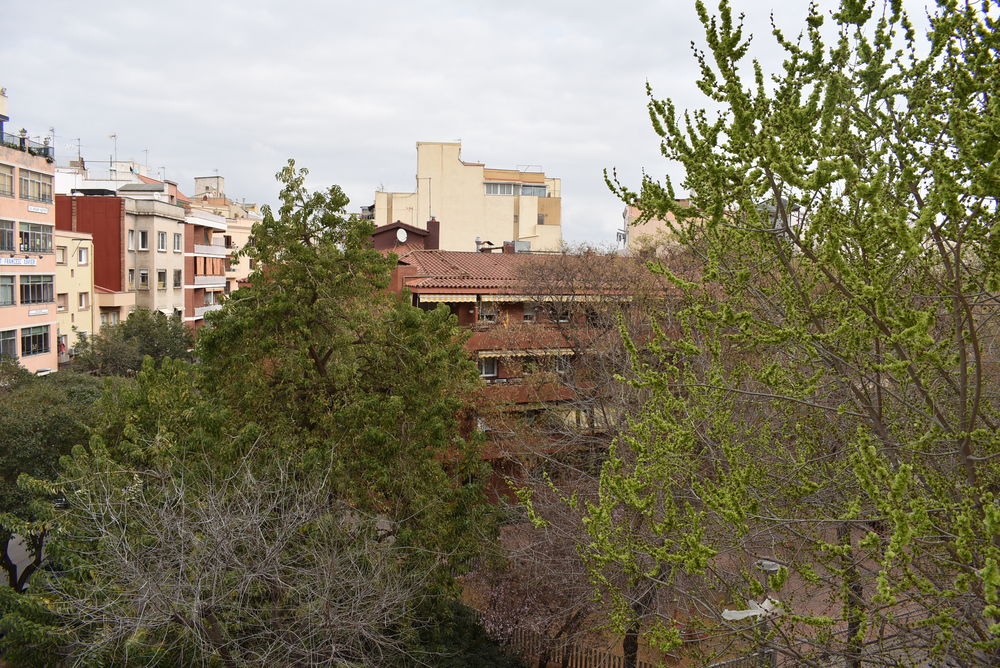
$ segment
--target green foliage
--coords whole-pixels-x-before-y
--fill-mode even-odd
[[[798,662],[832,654],[854,660],[920,662],[933,655],[981,665],[1000,661],[994,579],[1000,548],[995,525],[995,489],[1000,482],[997,337],[998,209],[1000,33],[995,24],[997,4],[939,2],[922,51],[909,20],[894,1],[875,13],[871,3],[843,1],[831,19],[812,5],[802,33],[794,39],[774,29],[786,59],[772,76],[756,61],[746,67],[749,40],[725,0],[714,17],[698,2],[708,50],[694,52],[702,73],[698,86],[720,111],[678,111],[670,100],[650,99],[649,112],[666,157],[682,164],[691,206],[676,201],[674,183],[645,180],[639,193],[611,184],[647,218],[665,218],[686,249],[701,259],[701,268],[674,282],[684,295],[678,311],[684,325],[679,340],[664,337],[650,348],[657,363],[636,368],[632,382],[655,393],[612,452],[602,474],[599,501],[589,508],[590,544],[583,547],[599,585],[618,608],[623,629],[644,612],[628,592],[652,586],[681,618],[692,613],[722,627],[718,612],[762,593],[749,564],[764,556],[788,567],[788,578],[771,578],[787,611],[771,640]],[[729,627],[755,643],[753,626]]]
[[[148,356],[157,362],[167,357],[178,359],[190,359],[189,351],[193,344],[193,338],[190,329],[176,316],[167,316],[161,312],[144,309],[136,309],[130,313],[126,320],[118,324],[105,326],[97,333],[88,337],[81,336],[76,346],[76,353],[72,366],[79,371],[105,376],[126,376],[135,374],[141,368],[144,357]]]

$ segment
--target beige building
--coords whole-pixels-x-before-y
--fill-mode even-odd
[[[56,269],[55,279],[57,323],[57,335],[59,363],[69,362],[71,351],[81,337],[86,337],[98,332],[100,325],[99,311],[94,286],[94,251],[92,235],[88,233],[56,230],[54,234]]]
[[[374,208],[374,224],[379,227],[398,221],[425,230],[428,219],[435,218],[440,222],[440,250],[472,251],[477,249],[477,239],[482,243],[489,242],[498,247],[505,241],[529,242],[531,250],[555,251],[561,249],[561,179],[548,177],[541,171],[490,168],[481,163],[464,162],[460,157],[461,144],[457,142],[417,142],[416,192],[376,192]]]
[[[253,225],[262,219],[258,205],[232,200],[225,194],[225,179],[221,176],[195,177],[194,182],[194,190],[191,196],[191,208],[221,216],[225,219],[226,227],[225,231],[217,236],[228,253],[225,269],[226,281],[225,293],[238,289],[238,283],[247,279],[253,270],[249,259],[244,257],[234,260],[231,256],[242,249],[250,238]]]
[[[186,210],[169,190],[169,184],[158,183],[125,185],[117,190],[125,204],[125,288],[135,292],[135,307],[161,311],[168,315],[183,316],[185,305],[184,280],[185,257],[184,253]]]
[[[635,206],[626,206],[623,212],[623,227],[619,234],[619,241],[624,243],[627,254],[633,255],[643,252],[655,252],[677,245],[676,235],[671,231],[667,220],[656,218],[637,223],[642,213]],[[676,200],[683,207],[690,206],[690,200]],[[667,214],[671,224],[675,220],[673,214]]]

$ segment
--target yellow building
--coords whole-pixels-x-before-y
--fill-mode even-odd
[[[94,254],[92,234],[87,233],[56,230],[54,236],[56,267],[55,275],[58,353],[60,363],[69,362],[70,352],[81,336],[85,337],[96,333],[100,327],[99,310],[95,302],[93,262]]]
[[[417,142],[417,161],[416,191],[411,193],[376,192],[373,223],[378,227],[398,221],[423,229],[432,217],[440,222],[440,249],[460,251],[477,250],[477,239],[499,246],[505,241],[529,242],[531,250],[560,250],[562,243],[561,220],[561,179],[548,177],[541,171],[490,168],[481,163],[464,162],[460,157],[461,144],[457,142]]]

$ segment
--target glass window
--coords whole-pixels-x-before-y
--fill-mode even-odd
[[[128,269],[127,276],[127,280],[128,288],[133,290],[135,283],[135,269]]]
[[[14,276],[0,276],[0,306],[14,305],[14,284],[15,280]]]
[[[21,329],[21,352],[22,356],[27,356],[47,353],[50,352],[49,331],[49,325]]]
[[[520,193],[520,186],[516,184],[504,183],[485,183],[485,191],[487,195],[514,195]]]
[[[138,250],[148,250],[148,231],[139,231],[138,234],[139,241]]]
[[[56,259],[56,263],[61,265],[66,263],[66,247],[61,246],[57,246],[55,250]]]
[[[182,270],[176,268],[173,272],[173,287],[178,288],[182,287]]]
[[[17,359],[16,334],[16,330],[0,331],[0,357],[5,357],[13,359]]]
[[[61,312],[68,310],[68,293],[59,293],[56,300],[57,306],[57,310]]]
[[[86,310],[90,308],[90,292],[78,292],[78,298],[79,310]]]
[[[167,272],[165,269],[158,269],[157,272],[157,289],[166,289]]]
[[[164,253],[167,249],[167,233],[162,231],[157,233],[157,250]]]
[[[539,213],[538,215],[537,213],[537,224],[540,225],[545,225],[545,222],[546,214]]]
[[[51,175],[44,174],[23,169],[20,169],[20,198],[32,201],[52,203],[53,179]]]
[[[78,251],[78,265],[89,265],[89,248],[85,247],[81,247]]]
[[[15,251],[14,240],[14,225],[13,221],[0,220],[0,251]]]
[[[543,185],[540,186],[536,185],[521,185],[521,196],[531,196],[546,197],[547,193],[547,187]]]
[[[148,270],[139,270],[139,289],[149,289],[149,274]]]
[[[179,233],[174,233],[173,238],[173,249],[176,253],[182,251],[182,235]]]
[[[22,275],[20,278],[20,304],[29,304],[50,303],[54,301],[54,277],[51,275]]]
[[[53,252],[53,247],[52,226],[32,223],[21,223],[19,232],[20,252],[43,253]]]
[[[135,250],[135,230],[129,229],[127,235],[127,250]]]
[[[482,358],[478,360],[478,366],[481,378],[495,378],[497,375],[497,358]]]
[[[7,165],[0,165],[0,195],[4,196],[13,197],[14,193],[14,167]]]
[[[108,311],[102,311],[100,315],[101,323],[102,326],[109,325],[117,325],[120,321],[120,316],[118,310],[112,310]]]

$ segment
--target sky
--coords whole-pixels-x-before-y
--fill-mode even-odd
[[[350,197],[353,212],[374,201],[374,190],[414,191],[417,141],[462,141],[462,158],[500,168],[535,166],[562,180],[563,237],[566,242],[613,245],[624,207],[604,184],[603,170],[616,169],[623,183],[638,186],[643,174],[681,176],[662,156],[647,114],[646,82],[658,98],[672,98],[679,108],[703,108],[690,42],[704,42],[692,0],[590,2],[577,0],[475,2],[454,0],[383,2],[214,0],[145,3],[104,0],[87,3],[41,0],[4,7],[6,30],[0,48],[0,85],[8,91],[9,132],[25,127],[32,136],[54,132],[59,165],[77,156],[77,146],[87,162],[108,161],[117,148],[118,160],[134,159],[191,193],[194,176],[224,175],[230,198],[274,204],[279,189],[273,177],[289,157],[310,170],[310,188],[339,184]],[[770,36],[770,15],[791,34],[800,31],[807,3],[790,0],[733,0],[755,37],[753,53],[771,70],[781,63]]]

